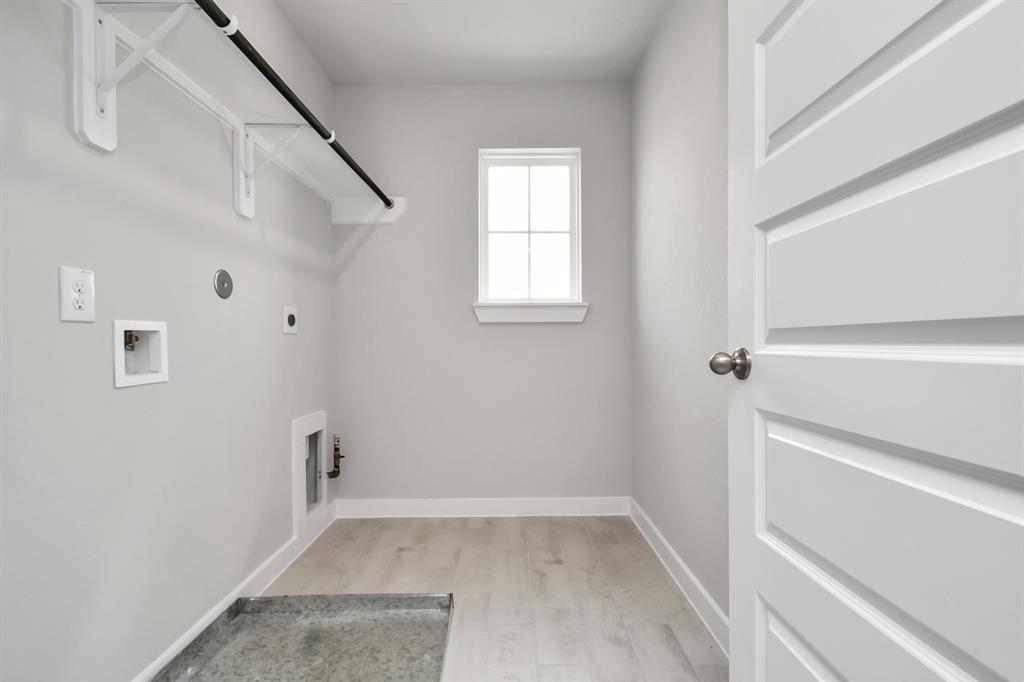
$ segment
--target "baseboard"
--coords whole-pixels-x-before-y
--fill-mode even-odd
[[[293,536],[292,540],[273,555],[242,583],[238,596],[242,597],[257,596],[263,593],[327,528],[336,519],[333,505],[327,502],[319,509],[307,516],[305,526],[297,536]]]
[[[215,619],[240,597],[260,595],[335,519],[333,505],[325,504],[319,510],[307,517],[305,525],[300,534],[294,535],[215,605],[142,671],[133,678],[133,682],[148,682],[169,662],[176,656]]]
[[[425,499],[367,499],[349,498],[336,500],[336,513],[338,518],[456,517],[507,516],[568,516],[629,515],[631,497],[537,497],[532,498],[447,498]]]
[[[728,656],[729,634],[729,626],[728,617],[686,564],[676,552],[640,506],[635,500],[631,500],[630,515],[680,589],[687,597],[724,653]]]

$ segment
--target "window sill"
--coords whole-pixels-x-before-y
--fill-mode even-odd
[[[482,324],[493,323],[583,323],[589,309],[589,303],[583,302],[478,302],[473,305],[478,322]]]

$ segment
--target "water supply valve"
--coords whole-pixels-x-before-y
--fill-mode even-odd
[[[333,469],[328,472],[328,477],[332,479],[339,477],[341,472],[340,465],[340,460],[345,456],[341,454],[341,442],[339,434],[332,434],[333,442]]]

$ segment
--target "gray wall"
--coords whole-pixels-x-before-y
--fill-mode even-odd
[[[120,148],[111,155],[90,149],[76,139],[70,125],[70,11],[59,2],[1,2],[0,7],[0,192],[0,342],[2,457],[0,468],[0,677],[12,679],[126,679],[140,671],[287,540],[290,534],[290,419],[324,407],[346,441],[346,471],[333,493],[362,498],[634,495],[722,606],[726,608],[725,380],[712,378],[703,360],[725,340],[725,7],[679,2],[668,16],[633,91],[627,84],[330,88],[319,67],[269,3],[245,3],[246,32],[318,111],[334,104],[336,132],[387,190],[410,197],[409,213],[395,226],[332,229],[324,202],[271,166],[259,178],[256,220],[244,221],[231,210],[230,137],[224,129],[151,72],[140,70],[120,90]],[[592,310],[582,325],[479,325],[472,313],[477,281],[477,148],[567,146],[583,148],[583,285]],[[113,390],[111,319],[166,319],[170,330],[170,383]],[[57,322],[57,267],[63,263],[96,270],[98,302],[94,325]],[[226,303],[212,295],[211,277],[219,266],[233,272],[237,293]],[[280,306],[299,305],[302,331],[296,338],[280,333]],[[173,35],[168,48],[193,49]],[[261,93],[257,113],[276,96]]]
[[[339,494],[358,498],[568,496],[628,495],[630,491],[631,409],[630,350],[632,192],[630,90],[627,84],[512,86],[341,87],[336,97],[338,131],[356,157],[376,169],[386,190],[409,197],[409,210],[396,226],[339,230],[336,245],[334,381],[336,416],[349,452]],[[582,212],[583,288],[592,308],[585,322],[577,325],[478,325],[471,306],[477,295],[477,149],[487,147],[569,147],[582,147]]]
[[[712,375],[705,358],[726,346],[726,2],[677,2],[666,15],[635,83],[635,284],[634,391],[635,395],[634,496],[723,610],[728,608],[727,531],[727,449],[726,394],[730,379]]]
[[[120,88],[120,148],[111,155],[90,149],[76,139],[70,123],[70,11],[60,2],[0,2],[2,105],[0,251],[2,255],[2,587],[0,677],[12,680],[127,679],[138,673],[290,537],[290,422],[293,417],[329,407],[330,259],[332,235],[326,203],[272,167],[259,177],[256,220],[239,219],[232,210],[230,146],[228,132],[146,68]],[[170,382],[115,391],[112,379],[112,319],[160,319],[168,322]],[[58,323],[57,272],[62,263],[96,270],[97,318],[94,324]],[[284,303],[299,304],[304,317],[300,336],[282,336],[280,314]],[[231,270],[237,288],[228,302],[213,295],[212,274],[219,266]],[[277,61],[285,71],[301,71],[302,61],[282,51]]]

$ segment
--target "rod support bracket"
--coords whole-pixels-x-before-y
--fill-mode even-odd
[[[113,14],[119,7],[115,4],[98,5],[95,0],[69,0],[73,10],[74,108],[76,133],[85,142],[106,151],[113,151],[117,146],[117,107],[116,86],[165,38],[182,23],[194,6],[192,2],[160,3],[159,9],[172,11],[151,34],[131,50],[130,54],[119,64],[116,59],[117,33],[114,25],[117,21]]]
[[[259,171],[277,158],[279,154],[293,142],[308,124],[302,123],[244,123],[234,136],[234,166],[235,208],[240,215],[252,218],[255,214],[256,175]],[[258,135],[257,128],[292,128],[288,136],[274,146]],[[265,158],[257,166],[255,156],[257,146],[266,153]]]
[[[241,32],[231,36],[231,41],[279,92],[305,121],[319,133],[328,130],[283,80]],[[329,139],[329,143],[334,152],[343,159],[350,168],[374,193],[389,209],[395,204],[341,145],[336,142],[333,130]],[[204,11],[217,27],[222,29],[229,28],[235,23],[234,17],[230,17],[220,8],[215,0],[194,0],[200,9]]]
[[[243,125],[233,129],[233,168],[234,206],[236,213],[243,217],[250,218],[255,217],[255,183],[250,170],[254,152],[254,142],[247,126]]]

